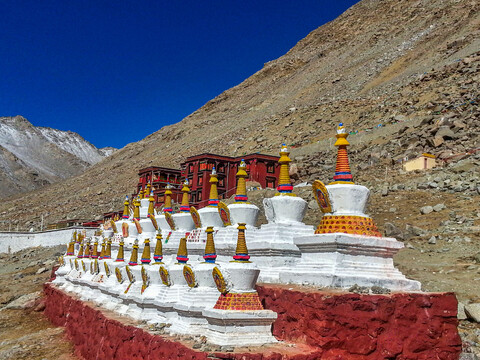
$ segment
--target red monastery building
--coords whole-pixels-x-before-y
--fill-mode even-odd
[[[259,183],[262,188],[276,188],[280,168],[278,162],[279,157],[255,153],[239,157],[232,157],[207,153],[188,157],[185,162],[181,164],[182,168],[182,177],[189,180],[191,192],[190,195],[190,203],[197,208],[205,207],[208,203],[208,198],[210,189],[209,176],[214,166],[218,175],[218,191],[219,199],[225,199],[235,194],[236,188],[236,175],[240,161],[244,159],[247,165],[248,181],[254,181]]]
[[[278,162],[279,157],[261,154],[251,154],[240,157],[232,157],[207,153],[189,157],[181,165],[182,170],[153,166],[139,170],[139,179],[135,196],[151,181],[157,206],[163,205],[164,201],[165,186],[169,183],[173,186],[171,199],[180,204],[182,196],[181,187],[183,179],[188,178],[190,186],[190,204],[199,209],[207,205],[210,188],[209,177],[214,165],[218,175],[218,193],[220,199],[225,199],[236,193],[236,175],[240,161],[244,159],[247,165],[248,181],[258,182],[262,188],[276,188],[280,168]]]

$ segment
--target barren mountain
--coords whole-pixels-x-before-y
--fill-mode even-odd
[[[76,133],[41,127],[36,127],[21,116],[13,117],[0,117],[0,197],[9,196],[38,188],[43,186],[81,173],[89,166],[98,162],[106,156],[102,150],[96,148]]]
[[[474,147],[478,140],[478,103],[468,103],[478,96],[479,58],[475,52],[480,48],[480,14],[478,1],[456,0],[382,1],[364,0],[351,8],[335,20],[311,32],[284,56],[265,64],[263,68],[240,84],[224,92],[177,124],[165,127],[139,142],[130,144],[80,175],[55,184],[12,202],[7,201],[0,205],[2,220],[14,217],[22,229],[38,222],[42,213],[52,222],[67,217],[94,217],[104,212],[120,208],[123,195],[131,192],[137,180],[137,169],[151,165],[177,167],[186,156],[206,151],[234,155],[259,151],[276,155],[282,142],[295,146],[291,155],[296,158],[299,181],[322,176],[330,176],[334,150],[330,145],[336,123],[343,121],[350,130],[368,130],[379,124],[385,125],[378,132],[374,130],[352,135],[352,157],[355,165],[373,165],[367,172],[353,169],[374,187],[385,178],[373,176],[377,170],[385,173],[385,164],[403,156],[426,151],[445,155]],[[432,141],[440,125],[457,135],[442,134],[442,143]],[[388,178],[393,179],[400,170],[393,166]],[[468,102],[466,106],[456,106]]]

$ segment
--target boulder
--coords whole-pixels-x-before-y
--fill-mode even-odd
[[[440,204],[435,204],[437,205],[433,206],[433,211],[438,212],[446,208],[445,204],[441,203],[438,203]]]
[[[480,303],[472,303],[474,304],[469,304],[464,306],[466,316],[470,319],[478,323],[480,323]]]
[[[421,208],[420,209],[421,214],[428,214],[434,211],[433,207],[431,206],[425,206]]]

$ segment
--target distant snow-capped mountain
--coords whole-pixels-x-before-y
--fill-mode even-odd
[[[81,173],[88,167],[100,161],[111,154],[115,149],[111,148],[98,149],[78,134],[70,131],[64,131],[43,127],[35,127],[27,120],[21,116],[13,117],[0,117],[0,198],[21,192],[35,189],[50,183]]]

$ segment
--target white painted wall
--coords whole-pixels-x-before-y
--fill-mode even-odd
[[[85,229],[88,237],[94,234],[95,228],[73,227],[63,229],[43,231],[41,232],[0,232],[0,253],[15,252],[27,248],[41,246],[48,247],[63,244],[66,246],[75,230],[79,231]]]

